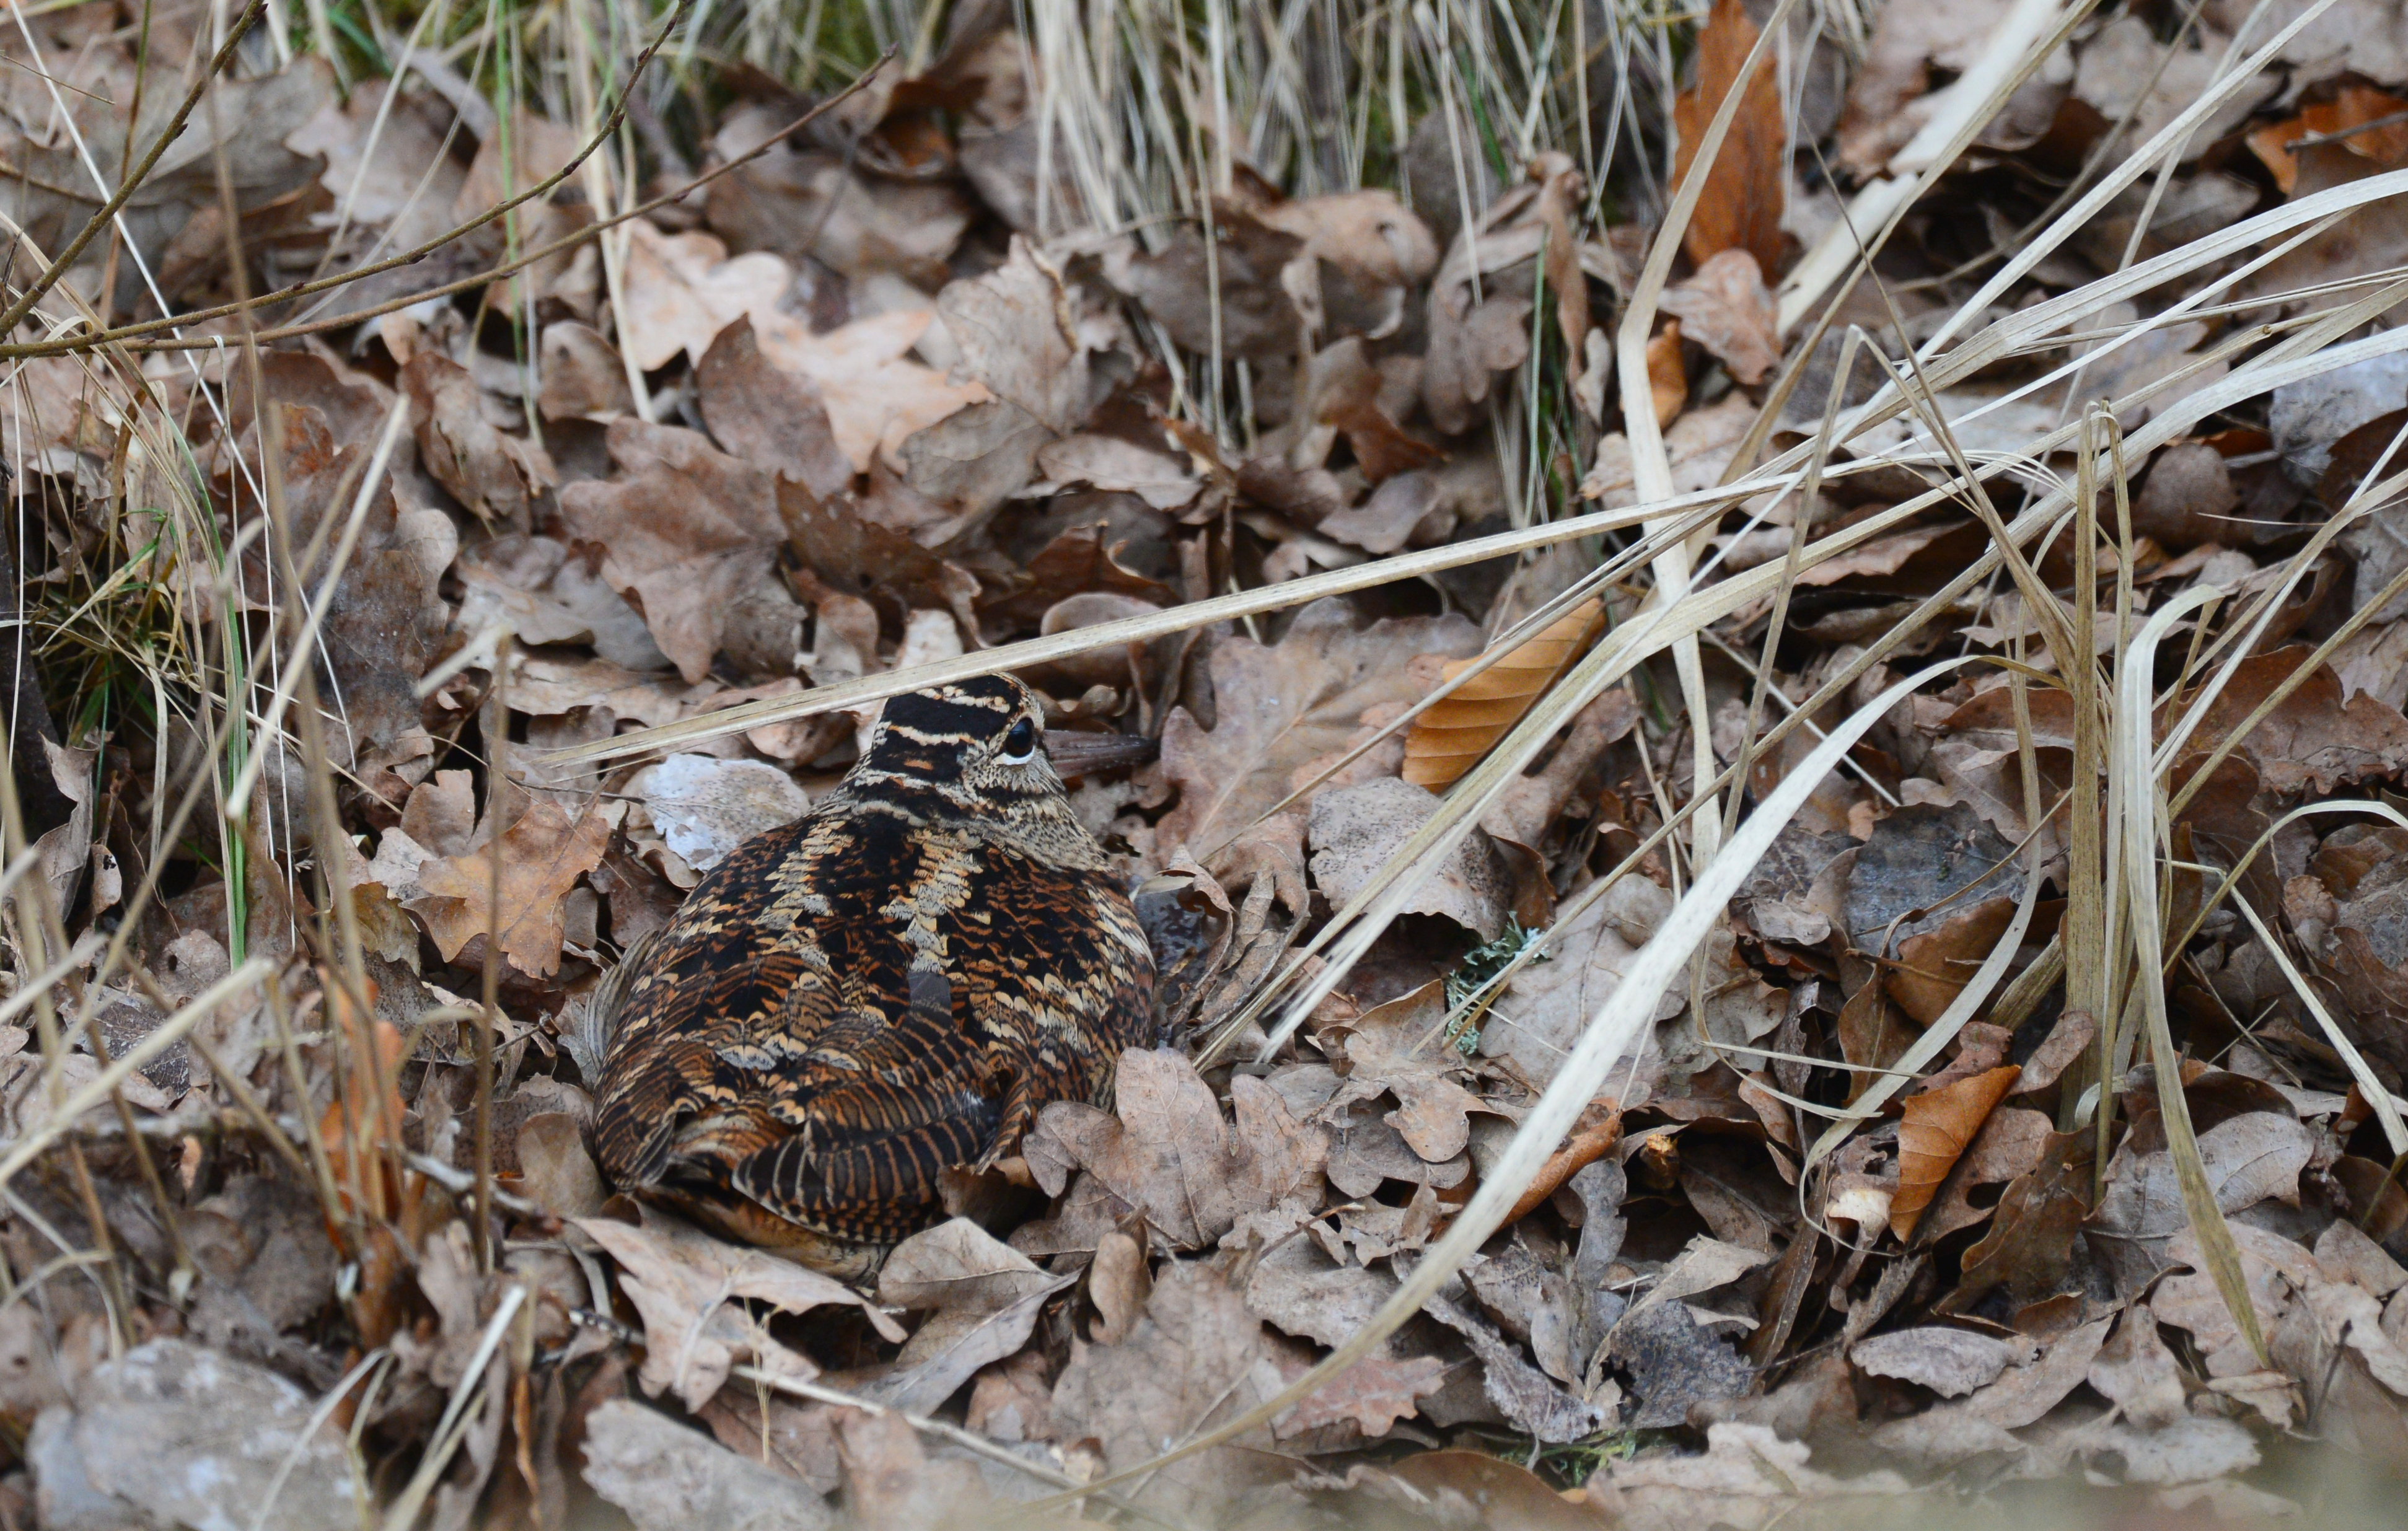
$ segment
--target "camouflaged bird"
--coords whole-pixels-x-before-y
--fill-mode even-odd
[[[750,839],[704,878],[668,925],[629,954],[595,1009],[607,1032],[595,1132],[602,1167],[619,1188],[838,1275],[866,1276],[892,1244],[936,1220],[941,1170],[987,1166],[1014,1149],[1045,1103],[1064,1099],[1109,1105],[1119,1054],[1152,1040],[1153,959],[1127,896],[1108,870],[1105,851],[1077,820],[1044,749],[1037,698],[1015,680],[982,678],[892,698],[855,768],[800,821]]]

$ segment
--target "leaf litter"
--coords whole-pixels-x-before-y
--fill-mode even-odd
[[[30,12],[0,45],[9,182],[13,660],[0,1234],[0,1522],[46,1525],[260,1524],[925,1525],[1075,1492],[1087,1519],[1208,1527],[1372,1515],[1433,1525],[1742,1525],[2003,1512],[2011,1482],[2080,1482],[2096,1513],[2327,1514],[2408,1459],[2408,743],[2398,273],[2408,39],[2380,7],[1773,7],[1450,10],[1456,37],[1352,0],[1309,21],[1138,6],[1105,20],[979,2],[924,8],[644,7],[577,36],[519,18],[241,9],[222,49],[191,17],[94,3]],[[835,785],[891,688],[992,654],[1040,691],[1051,728],[1153,738],[1154,763],[1073,783],[1155,944],[1157,1044],[1125,1056],[1110,1107],[1056,1102],[993,1168],[950,1172],[946,1213],[853,1286],[614,1198],[588,1151],[596,988],[710,868]],[[1799,802],[1727,903],[1684,923],[1716,853],[1790,784]],[[2161,636],[2140,721],[2115,686],[2146,622]],[[2100,836],[2150,805],[2153,865]],[[92,181],[144,174],[106,224]]]

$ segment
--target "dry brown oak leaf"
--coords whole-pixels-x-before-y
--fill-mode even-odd
[[[501,838],[500,950],[515,968],[530,977],[548,978],[559,971],[564,933],[562,903],[580,879],[598,866],[611,830],[599,809],[590,807],[574,822],[551,799],[538,799]],[[418,868],[423,896],[408,901],[448,962],[455,960],[470,940],[493,931],[492,866],[486,848],[452,857],[431,858]]]
[[[1183,708],[1174,708],[1165,723],[1159,777],[1179,789],[1179,802],[1158,825],[1157,841],[1165,847],[1186,846],[1210,867],[1230,842],[1289,793],[1297,767],[1348,747],[1368,708],[1415,699],[1419,689],[1407,670],[1411,661],[1424,652],[1462,659],[1479,651],[1478,626],[1460,617],[1386,619],[1358,630],[1351,608],[1340,598],[1314,602],[1299,612],[1278,645],[1269,648],[1232,635],[1216,638],[1210,661],[1217,713],[1209,732]]]

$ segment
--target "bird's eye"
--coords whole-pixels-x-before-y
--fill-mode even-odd
[[[1025,718],[1015,723],[1006,737],[1000,759],[1004,765],[1025,765],[1034,759],[1038,746],[1038,737],[1033,723]]]

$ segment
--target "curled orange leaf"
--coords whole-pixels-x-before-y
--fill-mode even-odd
[[[1414,723],[1408,736],[1402,776],[1408,782],[1435,791],[1448,786],[1466,773],[1587,648],[1602,628],[1602,608],[1594,598],[1581,604],[1500,658],[1491,667],[1431,707]],[[1479,661],[1470,659],[1450,662],[1440,672],[1450,681]]]
[[[1909,1241],[1917,1223],[1948,1175],[1997,1106],[2014,1086],[2022,1072],[2019,1066],[2007,1065],[1964,1079],[1947,1086],[1907,1097],[1902,1104],[1902,1119],[1899,1130],[1900,1180],[1890,1206],[1889,1222],[1902,1242]]]

